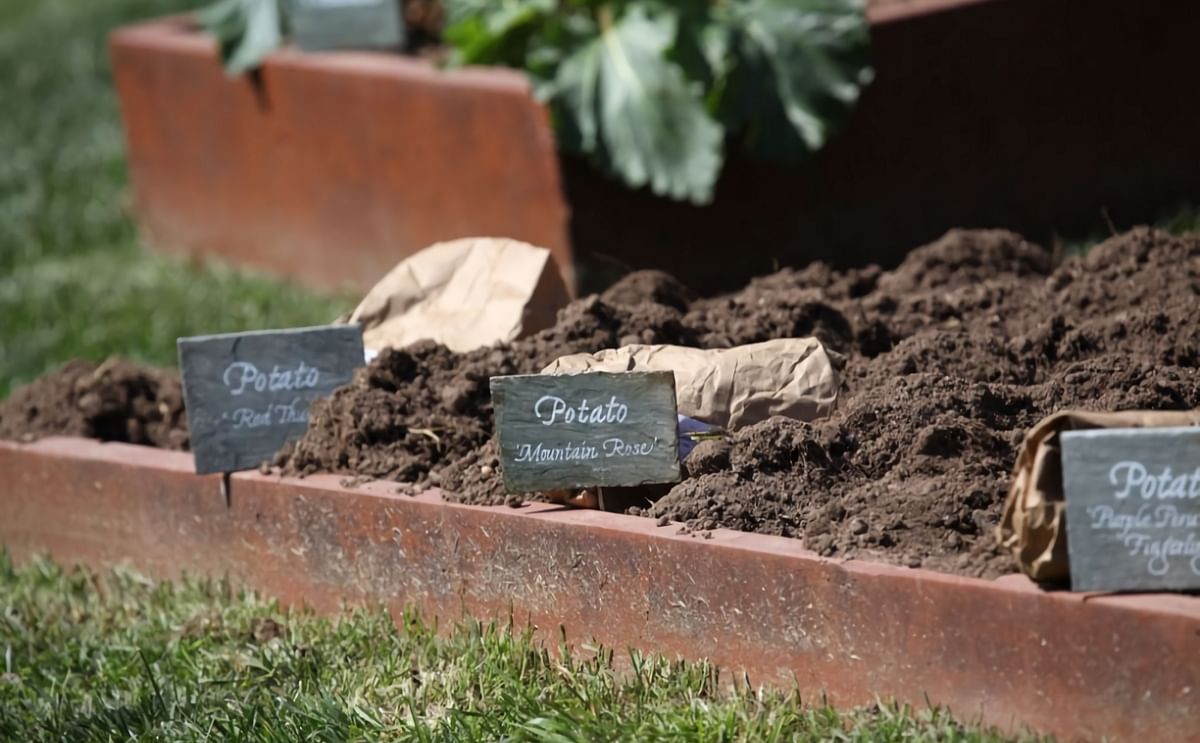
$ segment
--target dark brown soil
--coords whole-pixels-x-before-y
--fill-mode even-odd
[[[986,577],[1013,571],[1012,559],[996,550],[993,535],[1020,437],[1039,418],[1064,407],[1174,409],[1200,406],[1200,240],[1137,229],[1057,267],[1047,252],[1005,231],[956,231],[914,252],[893,272],[872,267],[842,273],[819,264],[762,277],[729,297],[696,300],[672,277],[656,272],[634,273],[601,295],[579,301],[564,310],[557,325],[532,339],[459,356],[427,343],[386,354],[317,411],[307,437],[281,461],[290,472],[336,471],[441,485],[453,500],[484,504],[514,503],[501,487],[486,380],[495,374],[534,373],[559,355],[645,341],[723,347],[787,336],[815,335],[849,357],[843,399],[835,416],[810,424],[775,418],[733,433],[727,442],[705,442],[685,464],[689,477],[642,514],[683,522],[690,531],[726,527],[799,538],[824,555],[864,557]]]
[[[360,370],[352,384],[313,406],[308,434],[276,459],[288,473],[343,472],[414,483],[439,485],[449,490],[468,493],[471,502],[493,504],[508,501],[498,476],[498,461],[492,477],[480,480],[474,476],[490,460],[485,452],[475,452],[491,439],[492,421],[489,382],[491,376],[537,372],[559,356],[632,343],[684,343],[692,340],[682,327],[680,311],[650,301],[615,307],[593,297],[575,302],[560,312],[557,325],[532,337],[509,344],[458,355],[432,342],[421,342],[402,350],[386,350],[368,367]]]
[[[850,353],[845,394],[836,415],[810,425],[776,418],[733,434],[729,468],[680,483],[648,512],[703,529],[721,526],[799,537],[823,555],[860,556],[988,577],[1015,569],[1010,557],[996,550],[992,534],[1007,488],[1015,453],[1025,430],[1043,416],[1070,407],[1107,410],[1200,407],[1200,239],[1139,230],[1110,240],[1055,269],[1047,253],[1006,232],[957,232],[914,252],[895,272],[835,274],[819,267],[776,274],[723,301],[733,317],[724,321],[731,343],[759,340],[755,324],[780,328],[794,321]],[[837,315],[813,312],[814,303],[828,304]],[[714,305],[704,301],[684,321]],[[835,323],[838,314],[847,320],[849,332]]]
[[[173,449],[187,449],[189,440],[180,382],[177,372],[150,369],[117,359],[111,359],[101,364],[78,360],[69,362],[57,371],[15,391],[9,399],[0,403],[0,439],[30,440],[51,435],[78,436]]]
[[[431,57],[438,60],[447,55],[441,41],[441,35],[446,15],[443,3],[439,0],[403,0],[402,5],[405,23],[406,37],[403,51],[408,54]]]
[[[1086,255],[1058,264],[1043,250],[1005,231],[956,231],[914,252],[894,271],[871,267],[841,273],[821,264],[764,276],[733,295],[697,301],[669,275],[653,272],[634,273],[600,296],[582,299],[562,310],[557,325],[532,338],[460,355],[428,342],[383,354],[346,387],[315,407],[307,436],[276,459],[290,473],[334,472],[442,487],[451,500],[492,505],[519,503],[503,491],[492,430],[489,376],[536,372],[560,355],[642,342],[724,347],[779,337],[814,334],[849,358],[838,412],[814,424],[776,418],[733,432],[728,440],[702,442],[684,465],[689,476],[649,508],[632,509],[653,519],[682,522],[690,532],[722,527],[795,537],[823,555],[867,558],[972,575],[993,576],[1015,570],[1010,557],[997,551],[993,534],[1023,431],[1058,409],[1180,409],[1200,407],[1200,239],[1139,229],[1105,242]],[[87,424],[62,412],[29,419],[31,392],[21,391],[0,411],[0,436],[36,431],[109,437],[123,426]],[[78,383],[64,370],[69,382],[40,381],[62,399]],[[142,409],[164,393],[124,393]],[[145,417],[135,419],[134,429],[151,430]]]

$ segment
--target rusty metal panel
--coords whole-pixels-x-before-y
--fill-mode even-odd
[[[567,234],[567,209],[561,193],[556,151],[547,113],[533,98],[524,75],[510,70],[477,69],[442,72],[426,61],[395,55],[354,52],[308,56],[287,48],[268,57],[259,76],[227,77],[217,60],[215,42],[197,31],[185,17],[141,23],[114,31],[110,43],[114,80],[120,103],[138,218],[151,246],[189,253],[211,254],[325,287],[370,287],[402,258],[435,242],[465,237],[504,236],[549,248],[570,287],[573,265]]]
[[[788,539],[718,530],[706,540],[636,517],[541,504],[515,509],[447,505],[433,492],[414,497],[396,494],[396,484],[370,483],[348,490],[333,475],[291,480],[249,472],[232,476],[228,507],[217,476],[196,476],[187,454],[77,439],[51,439],[30,445],[0,443],[0,540],[19,560],[37,552],[99,568],[123,560],[158,578],[188,573],[226,576],[286,601],[333,612],[343,601],[411,605],[450,620],[463,614],[532,621],[547,638],[564,626],[571,641],[595,640],[694,659],[706,657],[759,683],[794,684],[811,699],[825,693],[837,705],[870,703],[878,696],[948,705],[960,719],[978,719],[1010,730],[1026,726],[1070,738],[1194,740],[1200,715],[1200,664],[1187,660],[1200,658],[1200,597],[1175,595],[1102,596],[1043,592],[1021,576],[985,581],[865,562],[823,560]]]

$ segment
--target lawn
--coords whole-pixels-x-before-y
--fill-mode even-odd
[[[675,662],[633,654],[616,657],[605,648],[547,648],[531,639],[528,627],[464,622],[442,632],[413,614],[393,620],[384,610],[357,610],[334,620],[289,610],[220,582],[155,583],[127,569],[100,576],[39,561],[18,569],[0,551],[0,740],[326,741],[373,740],[422,741],[520,740],[549,742],[615,740],[774,741],[998,741],[1011,739],[958,724],[945,713],[883,705],[845,712],[808,704],[790,692],[749,688],[707,664]]]
[[[194,7],[197,0],[0,0],[0,223],[0,400],[13,388],[76,356],[99,360],[113,353],[157,365],[174,365],[176,337],[227,331],[327,323],[351,305],[346,297],[327,297],[268,278],[245,274],[216,263],[202,265],[142,251],[129,213],[122,134],[106,51],[106,31],[121,23]]]

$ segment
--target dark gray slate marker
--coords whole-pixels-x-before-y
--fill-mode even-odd
[[[677,481],[680,477],[674,374],[669,372],[592,373],[569,375],[522,375],[491,378],[491,385],[505,486],[509,491],[519,493],[596,486],[630,486]]]
[[[181,338],[177,342],[191,444],[197,473],[228,472],[253,468],[271,457],[290,439],[300,437],[307,429],[309,406],[314,400],[325,397],[351,380],[354,370],[364,364],[361,325],[338,325]]]
[[[400,0],[294,0],[292,22],[296,42],[302,51],[318,51],[344,49],[399,49],[405,40],[405,30]]]
[[[1103,429],[1061,433],[1068,548],[1073,590],[1175,590],[1200,588],[1200,428]]]

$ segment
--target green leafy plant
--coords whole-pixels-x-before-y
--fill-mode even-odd
[[[751,154],[777,162],[795,162],[822,147],[856,101],[873,74],[868,61],[868,35],[862,0],[458,0],[448,3],[450,22],[443,35],[453,48],[455,63],[502,65],[526,70],[534,82],[536,95],[550,106],[561,148],[583,154],[633,187],[648,186],[658,194],[705,204],[711,200],[727,142],[743,145]]]
[[[728,144],[742,146],[754,156],[775,162],[795,162],[821,148],[850,111],[872,76],[863,0],[445,0],[448,22],[442,36],[452,49],[452,63],[508,66],[526,71],[533,82],[535,94],[550,107],[560,148],[585,156],[632,187],[649,187],[656,194],[697,203],[710,203]],[[285,37],[287,0],[219,0],[199,13],[200,23],[219,39],[227,70],[234,74],[255,68]]]
[[[196,12],[196,18],[203,28],[217,38],[226,70],[231,75],[241,74],[258,68],[266,56],[282,44],[286,34],[287,4],[278,0],[218,0]]]

